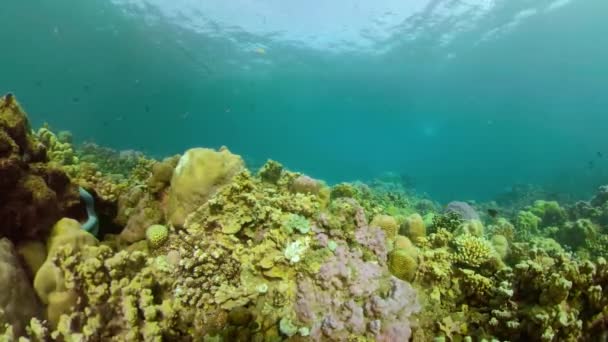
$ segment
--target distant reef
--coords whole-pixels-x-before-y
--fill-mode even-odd
[[[48,125],[34,131],[17,99],[10,93],[0,98],[0,288],[0,341],[500,341],[600,341],[608,339],[608,219],[608,187],[602,187],[590,201],[568,204],[538,199],[514,207],[456,201],[443,206],[390,179],[364,183],[344,183],[333,185],[287,169],[272,159],[255,171],[248,169],[242,158],[227,149],[192,148],[181,154],[156,161],[137,151],[117,151],[91,143],[73,144],[70,132],[53,132]],[[84,223],[93,215],[99,222],[97,234]],[[79,188],[93,197],[82,201]]]

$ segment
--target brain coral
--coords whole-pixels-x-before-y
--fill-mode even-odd
[[[385,233],[386,239],[392,240],[396,237],[399,231],[399,225],[396,219],[389,215],[376,215],[372,220],[370,224],[372,226],[381,228]]]
[[[147,228],[146,233],[146,238],[148,242],[152,248],[158,248],[167,241],[169,234],[168,228],[162,225],[155,224]]]
[[[406,220],[403,224],[401,233],[405,235],[410,238],[413,242],[417,242],[419,238],[426,237],[426,227],[423,218],[419,214],[415,213],[406,218]]]
[[[389,255],[389,269],[393,275],[400,279],[407,281],[412,281],[416,273],[418,265],[416,258],[416,254],[415,250],[395,249]]]

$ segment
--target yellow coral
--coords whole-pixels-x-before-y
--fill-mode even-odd
[[[151,226],[146,229],[146,238],[149,244],[153,248],[157,248],[163,245],[167,241],[169,234],[168,228],[162,225],[155,224]]]
[[[490,243],[485,239],[468,234],[464,234],[457,237],[454,241],[456,252],[453,256],[455,262],[463,264],[472,267],[478,267],[490,260],[492,253],[492,249]]]
[[[175,225],[183,225],[187,215],[209,200],[217,191],[232,180],[234,176],[244,169],[244,163],[241,157],[233,154],[228,149],[223,148],[218,151],[202,148],[195,148],[187,151],[180,159],[171,178],[171,187],[168,195],[167,210],[167,215],[170,222]]]
[[[415,248],[413,244],[409,238],[405,236],[401,235],[397,235],[394,242],[394,248],[397,249],[406,249]]]
[[[423,219],[418,213],[408,216],[402,227],[402,233],[410,238],[413,242],[417,243],[418,239],[422,238],[426,236],[426,227]]]
[[[494,235],[492,238],[492,244],[499,257],[504,260],[508,253],[509,248],[509,244],[507,239],[505,236],[501,235]]]
[[[394,249],[389,255],[389,269],[392,274],[398,278],[407,281],[412,281],[416,273],[418,267],[418,263],[416,259],[416,251],[413,249]]]
[[[25,263],[31,274],[35,274],[44,262],[46,258],[46,248],[43,242],[36,241],[26,241],[17,246],[17,250],[18,254],[22,257]]]
[[[469,294],[477,297],[482,299],[487,298],[487,296],[494,287],[493,283],[491,279],[473,271],[474,270],[462,269],[462,279],[465,292]]]
[[[399,226],[396,219],[389,215],[376,215],[373,219],[370,224],[372,226],[381,228],[385,233],[386,239],[390,240],[394,239],[398,233],[399,229]]]
[[[501,235],[505,237],[509,241],[513,241],[515,236],[515,229],[513,225],[507,219],[503,218],[499,218],[494,224],[489,227],[490,233],[494,235]]]
[[[69,141],[62,140],[50,130],[48,126],[38,129],[37,136],[47,149],[47,154],[50,160],[61,165],[76,165],[80,160],[75,155],[74,151]],[[64,137],[67,133],[63,132]]]
[[[82,230],[80,225],[77,221],[67,218],[63,218],[55,224],[47,241],[47,246],[48,254],[45,261],[38,270],[34,279],[34,289],[43,303],[48,304],[47,309],[47,315],[52,327],[56,326],[62,313],[67,312],[75,302],[73,294],[66,288],[63,272],[54,264],[53,260],[63,246],[69,246],[73,250],[78,250],[88,245],[97,245],[97,239],[86,231]]]
[[[473,220],[469,220],[462,223],[458,228],[455,233],[455,235],[469,234],[476,237],[482,237],[484,233],[484,227],[482,222],[478,220],[474,219]]]
[[[430,245],[436,248],[441,248],[447,246],[452,239],[453,239],[453,235],[451,232],[444,228],[440,228],[434,233],[430,234],[427,240]]]
[[[431,284],[435,286],[442,286],[445,288],[449,287],[449,283],[451,278],[453,269],[451,261],[451,253],[445,248],[438,248],[440,249],[423,250],[422,255],[421,262],[418,268],[417,280],[421,283]]]

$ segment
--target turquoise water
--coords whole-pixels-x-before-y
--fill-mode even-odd
[[[4,45],[0,53],[0,92],[14,91],[37,126],[47,121],[53,128],[71,130],[79,141],[91,140],[118,149],[138,149],[157,157],[178,153],[192,146],[228,147],[255,167],[270,157],[291,168],[333,182],[374,178],[388,171],[412,177],[417,190],[425,191],[438,200],[469,199],[486,200],[521,182],[539,184],[550,190],[584,198],[608,179],[608,95],[608,47],[606,43],[608,3],[604,0],[544,1],[411,1],[404,5],[397,1],[359,2],[294,1],[287,5],[280,1],[208,1],[203,5],[195,1],[145,1],[5,0],[0,15],[0,38]]]

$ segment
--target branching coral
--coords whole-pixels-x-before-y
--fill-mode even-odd
[[[469,267],[478,267],[489,261],[491,257],[492,248],[488,241],[484,239],[470,235],[464,234],[455,238],[454,243],[456,251],[454,255],[454,261]]]

